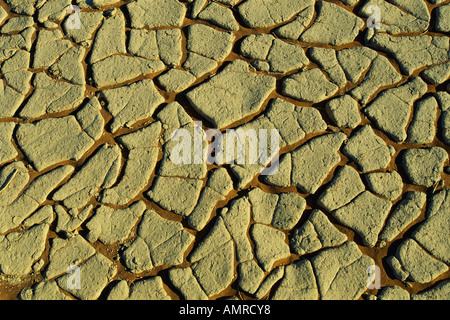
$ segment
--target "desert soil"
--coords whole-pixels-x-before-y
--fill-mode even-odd
[[[323,299],[414,300],[450,300],[450,160],[450,0],[441,0],[85,0],[0,0],[0,300],[115,299],[171,300],[258,299],[308,300]],[[234,131],[228,129],[279,131],[279,171],[263,174],[270,161],[251,163],[252,152],[244,152],[243,162],[230,163],[214,154],[215,162],[196,161],[207,143],[200,138],[211,132],[222,133],[224,139]],[[195,138],[184,144],[186,164],[174,161],[175,150],[179,151],[180,142],[172,137],[181,132]]]

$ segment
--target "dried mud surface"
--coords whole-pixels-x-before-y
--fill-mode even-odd
[[[323,1],[301,0],[0,0],[0,300],[119,299],[205,299],[337,299],[448,300],[450,296],[450,189],[450,24],[450,0],[335,0]],[[216,130],[238,129],[278,129],[281,137],[279,171],[272,175],[260,175],[265,166],[249,164],[249,153],[244,164],[214,163],[175,164],[171,156],[178,143],[171,138],[180,128],[192,134]],[[374,14],[372,5],[380,9],[379,29],[367,27]],[[81,11],[67,12],[69,5],[76,5]],[[196,141],[192,141],[191,155],[195,159]]]

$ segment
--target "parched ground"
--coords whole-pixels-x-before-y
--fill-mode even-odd
[[[450,165],[450,0],[127,0],[1,0],[0,5],[0,299],[294,299],[450,299]],[[210,128],[228,135],[228,129],[278,130],[280,151],[279,171],[261,174],[270,161],[253,164],[247,152],[242,163],[221,161],[216,153],[214,164],[197,160]],[[187,143],[191,150],[182,156],[193,164],[176,163],[172,154],[181,146],[172,137],[181,131],[201,138]]]

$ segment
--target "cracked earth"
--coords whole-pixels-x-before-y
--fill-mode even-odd
[[[371,299],[450,299],[450,165],[450,0],[215,0],[0,0],[0,299],[148,299]],[[266,165],[218,163],[175,164],[171,156],[178,143],[170,138],[180,129],[203,134],[210,128],[226,133],[227,129],[279,129],[280,143],[279,171],[271,175],[260,174]],[[374,5],[380,11],[378,29],[367,23],[374,15]],[[79,269],[79,286],[70,285],[75,266]],[[76,5],[81,11],[67,13],[69,5]],[[367,272],[375,265],[375,277]]]

